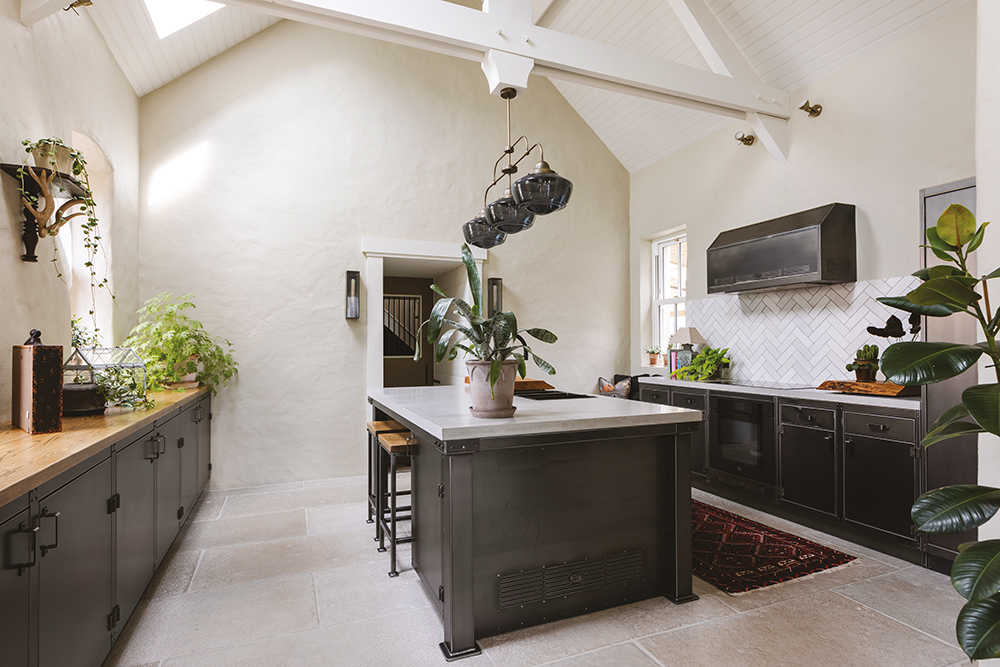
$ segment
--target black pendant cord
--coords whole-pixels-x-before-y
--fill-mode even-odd
[[[508,178],[508,187],[512,189],[512,175],[517,172],[517,166],[522,161],[537,147],[540,153],[540,160],[544,163],[544,147],[539,143],[531,144],[526,136],[522,135],[512,143],[511,138],[511,101],[516,95],[516,91],[512,88],[508,88],[501,91],[501,96],[506,100],[507,144],[502,155],[496,160],[493,171],[493,182],[485,189],[483,203],[485,208],[487,203],[489,191],[503,179],[505,174]],[[527,147],[522,155],[515,162],[512,158],[515,147],[523,140]],[[497,177],[497,169],[506,157],[507,165],[501,169],[501,175]]]

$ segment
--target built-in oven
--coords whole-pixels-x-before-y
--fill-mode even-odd
[[[742,490],[774,498],[776,476],[775,409],[773,398],[757,398],[741,395],[726,395],[712,394],[710,398],[709,453],[710,480],[732,485]]]

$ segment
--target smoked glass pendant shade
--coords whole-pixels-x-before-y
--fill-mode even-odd
[[[501,198],[489,204],[484,211],[489,222],[494,229],[510,234],[518,233],[531,227],[535,218],[535,214],[517,205],[510,190],[506,189]]]
[[[465,240],[470,245],[486,249],[502,244],[506,239],[506,233],[492,227],[486,217],[485,211],[481,210],[479,214],[472,220],[463,225],[463,232]]]
[[[572,183],[552,170],[544,160],[539,162],[529,174],[514,183],[513,192],[514,200],[519,207],[534,214],[543,215],[562,209],[567,205],[572,191]]]

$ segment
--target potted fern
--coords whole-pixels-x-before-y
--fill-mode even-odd
[[[553,376],[556,371],[549,363],[534,354],[522,334],[526,334],[545,343],[554,343],[558,337],[547,330],[538,328],[520,329],[513,311],[501,311],[488,318],[482,317],[482,290],[480,276],[471,251],[467,244],[462,245],[462,260],[467,272],[469,287],[473,297],[472,306],[462,299],[449,297],[435,284],[430,288],[442,297],[435,304],[428,320],[421,324],[427,328],[427,343],[435,346],[435,359],[438,364],[445,359],[454,360],[461,350],[467,356],[466,365],[469,374],[472,399],[471,412],[475,417],[492,418],[511,417],[516,409],[513,404],[515,374],[525,377],[526,359],[530,358],[544,372]],[[418,344],[414,359],[418,361],[422,354],[418,333]],[[454,306],[458,319],[448,318]]]

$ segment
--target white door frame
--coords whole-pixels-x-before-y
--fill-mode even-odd
[[[424,264],[428,262],[438,262],[442,264],[441,275],[462,262],[461,244],[440,242],[362,237],[362,251],[366,258],[366,270],[362,283],[367,292],[366,325],[367,386],[369,390],[382,388],[384,384],[383,345],[383,324],[381,315],[383,307],[384,289],[384,260],[389,259],[406,261],[410,260]],[[488,256],[488,250],[472,247],[472,253],[482,277],[483,265]]]

